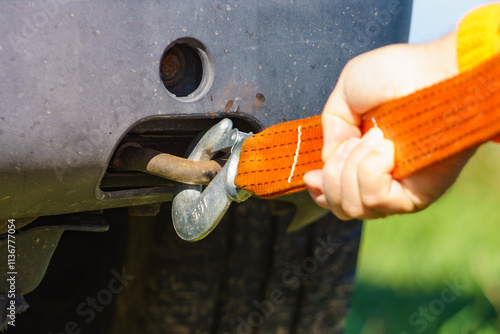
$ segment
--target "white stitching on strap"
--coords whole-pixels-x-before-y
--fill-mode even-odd
[[[297,131],[298,129],[298,139],[297,146],[294,158],[294,160],[288,181],[289,185],[291,182],[291,178],[292,180],[293,175],[297,162],[300,148],[301,140],[301,125],[299,125]]]

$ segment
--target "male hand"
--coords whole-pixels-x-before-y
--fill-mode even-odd
[[[455,33],[430,43],[419,45],[398,44],[385,47],[363,54],[351,60],[343,70],[336,85],[325,106],[322,116],[324,139],[322,158],[325,164],[323,169],[310,172],[303,177],[312,197],[318,205],[331,210],[338,217],[344,220],[356,218],[378,218],[392,214],[416,212],[423,209],[435,201],[452,185],[463,167],[475,150],[470,150],[433,165],[403,180],[394,180],[391,174],[394,165],[394,147],[392,142],[384,138],[382,131],[375,127],[362,136],[359,128],[364,113],[383,103],[409,94],[442,81],[458,74]]]

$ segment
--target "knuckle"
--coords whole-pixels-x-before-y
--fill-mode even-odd
[[[376,171],[380,168],[376,160],[372,158],[368,157],[365,157],[367,158],[361,160],[358,165],[358,177],[361,178],[367,178],[378,172]]]
[[[337,175],[337,168],[336,163],[335,165],[333,161],[327,161],[325,164],[324,168],[323,166],[323,174],[324,174],[323,178],[326,178],[329,183],[334,183],[332,182],[338,183],[338,181],[336,177]]]
[[[364,205],[369,208],[373,209],[378,208],[382,206],[384,206],[384,199],[379,195],[381,194],[372,194],[368,195],[362,195],[362,200]]]
[[[350,217],[351,218],[360,218],[362,215],[363,211],[358,204],[355,204],[351,202],[346,201],[342,201],[342,208],[346,216]]]
[[[387,197],[382,191],[373,191],[369,194],[362,194],[361,197],[362,202],[363,206],[369,209],[375,210],[382,209],[392,206]]]

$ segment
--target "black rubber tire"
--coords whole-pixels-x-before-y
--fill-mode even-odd
[[[318,222],[296,233],[286,234],[285,230],[290,220],[290,216],[272,217],[266,201],[252,199],[244,203],[234,206],[219,225],[207,238],[199,242],[190,243],[180,240],[173,230],[169,208],[165,207],[157,218],[145,218],[131,217],[130,228],[131,234],[125,269],[138,277],[117,299],[120,306],[114,318],[114,333],[186,334],[191,333],[305,333],[340,333],[352,290],[361,229],[361,222],[340,222],[330,215]]]
[[[18,317],[19,327],[12,333],[65,333],[68,322],[77,323],[75,333],[110,334],[127,333],[170,334],[239,333],[312,334],[341,333],[353,285],[361,228],[360,221],[341,222],[329,215],[303,230],[290,234],[284,233],[291,216],[272,216],[266,200],[250,199],[244,203],[232,206],[217,228],[207,238],[193,244],[179,239],[172,228],[170,204],[165,204],[157,217],[129,217],[125,208],[105,212],[105,217],[110,223],[110,231],[102,234],[84,233],[65,233],[44,281],[37,290],[26,296],[30,309]],[[127,276],[120,291],[112,294],[112,302],[99,308],[91,322],[88,312],[85,317],[76,309],[89,298],[94,298],[107,288],[117,272]]]

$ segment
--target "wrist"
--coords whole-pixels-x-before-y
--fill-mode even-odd
[[[459,69],[457,59],[457,50],[456,45],[457,35],[455,31],[439,39],[419,46],[423,55],[420,55],[426,59],[427,72],[430,76],[431,85],[453,77],[459,73]]]

